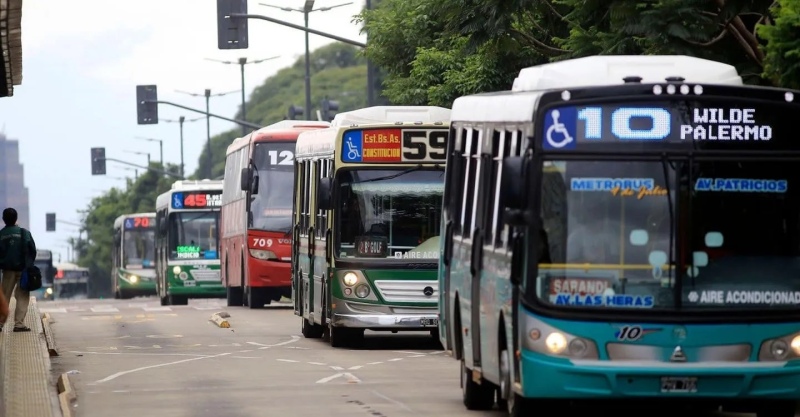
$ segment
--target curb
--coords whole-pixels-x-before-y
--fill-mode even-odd
[[[67,373],[63,373],[59,376],[57,384],[59,404],[62,412],[63,417],[72,417],[71,410],[71,404],[77,397],[73,390]]]
[[[211,321],[221,328],[230,328],[230,322],[225,319],[230,317],[229,313],[222,311],[224,312],[218,312],[211,315],[210,321]]]
[[[49,313],[43,313],[41,319],[43,332],[45,336],[46,345],[50,357],[54,357],[59,356],[56,345],[52,330],[50,324],[51,319]]]

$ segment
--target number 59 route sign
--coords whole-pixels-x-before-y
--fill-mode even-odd
[[[448,133],[448,129],[413,129],[387,128],[383,129],[348,130],[343,136],[341,155],[342,162],[349,163],[409,163],[444,162],[446,158],[446,148]]]

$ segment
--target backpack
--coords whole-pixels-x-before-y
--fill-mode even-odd
[[[42,277],[40,269],[36,265],[26,266],[27,260],[26,251],[27,253],[26,236],[27,230],[20,228],[22,233],[22,252],[21,250],[22,258],[22,263],[23,269],[21,274],[20,287],[24,290],[29,292],[39,290],[42,286]]]

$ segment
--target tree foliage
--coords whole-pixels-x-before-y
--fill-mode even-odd
[[[383,0],[378,8],[362,12],[356,20],[362,22],[369,39],[366,56],[386,71],[384,94],[397,104],[450,106],[456,97],[467,94],[508,89],[521,68],[571,58],[602,54],[677,54],[701,57],[733,64],[748,83],[793,87],[800,83],[800,20],[797,0],[663,0],[657,1],[631,0]]]

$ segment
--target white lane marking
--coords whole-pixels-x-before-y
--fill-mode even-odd
[[[119,312],[120,311],[116,308],[111,306],[95,306],[91,308],[91,311],[95,313],[115,312]]]
[[[414,358],[428,356],[424,354],[417,354],[419,355],[414,355],[408,357],[410,358]]]
[[[308,364],[324,366],[326,365],[325,363],[317,362],[307,362]]]
[[[244,356],[231,356],[231,358],[248,359],[258,359],[261,357]]]
[[[343,367],[335,366],[330,366],[331,369],[338,371],[344,370],[344,368]]]
[[[299,336],[290,336],[291,340],[286,341],[270,345],[267,345],[255,342],[247,342],[245,343],[257,346],[261,346],[257,349],[261,350],[268,349],[274,347],[283,346],[292,343],[296,342],[301,339],[300,338]]]
[[[323,384],[329,382],[338,378],[342,377],[346,378],[348,383],[359,383],[362,381],[352,374],[347,372],[342,373],[338,373],[334,375],[317,380],[316,383]]]
[[[143,311],[153,312],[168,311],[172,311],[171,307],[165,306],[158,306],[154,307],[143,307]]]
[[[146,303],[129,303],[128,306],[130,308],[144,308],[148,306],[148,304]]]
[[[402,358],[395,358],[387,360],[390,362],[394,362],[399,361],[404,359]]]
[[[347,369],[350,370],[355,370],[359,369],[363,367],[362,365],[357,365],[359,366],[353,366]]]
[[[298,363],[300,362],[296,360],[284,359],[275,359],[278,361],[292,363]]]
[[[111,355],[141,356],[186,356],[191,357],[204,358],[213,356],[214,355],[197,354],[175,353],[150,353],[116,352],[104,352],[82,351],[70,351],[70,353],[81,354]]]
[[[413,410],[402,402],[395,400],[377,391],[373,390],[372,389],[372,393],[381,398],[392,403],[405,410],[411,412],[413,412]]]
[[[192,307],[196,310],[204,311],[205,310],[216,310],[220,308],[220,306],[203,306],[205,307],[197,306]]]
[[[41,308],[38,310],[42,313],[67,313],[67,312],[66,308]]]
[[[252,350],[243,350],[239,351],[236,352],[240,353],[246,353],[254,351]]]
[[[95,385],[104,383],[125,375],[145,370],[168,366],[194,361],[211,358],[214,358],[223,356],[230,355],[230,353],[224,353],[216,355],[210,356],[198,357],[171,362],[159,364],[137,368],[125,371],[118,372],[107,377],[89,384],[90,385]]]
[[[367,365],[375,365],[384,363],[381,361],[377,361],[379,362],[375,362],[367,363]]]
[[[407,351],[392,351],[395,353],[400,353],[407,354],[418,355],[422,354],[421,352]]]
[[[440,354],[444,353],[444,351],[435,351],[437,352],[433,352],[429,353],[429,355],[433,355]]]

